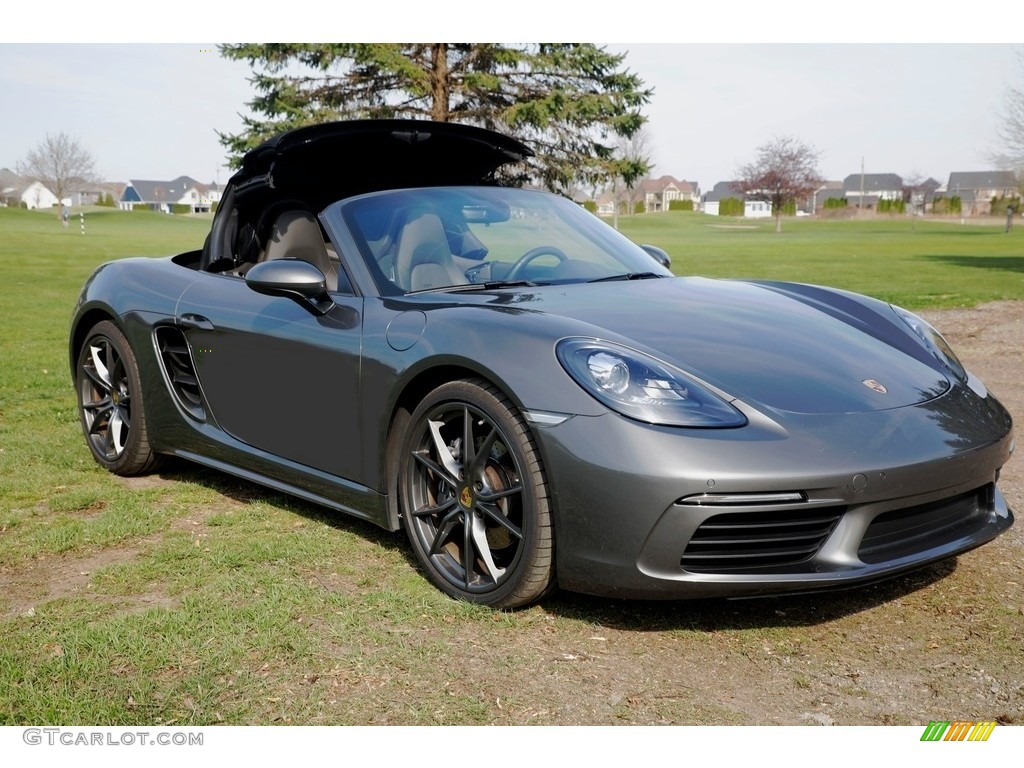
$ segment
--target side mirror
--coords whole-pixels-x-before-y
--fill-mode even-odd
[[[665,268],[670,270],[671,260],[666,251],[656,246],[648,244],[641,244],[640,247]]]
[[[299,259],[284,258],[259,263],[250,268],[245,276],[246,285],[253,290],[264,295],[291,298],[316,316],[324,315],[335,306],[326,289],[326,279],[322,272],[310,263]]]

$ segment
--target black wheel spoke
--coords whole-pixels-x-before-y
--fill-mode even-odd
[[[464,406],[462,410],[463,429],[462,442],[462,464],[463,468],[472,467],[476,453],[475,443],[473,435],[473,424],[474,418],[471,414],[468,407]]]
[[[430,470],[442,481],[451,488],[454,489],[458,486],[458,479],[450,475],[446,470],[431,459],[423,452],[413,450],[412,455],[416,461]]]
[[[424,517],[436,515],[446,511],[450,509],[457,504],[457,499],[453,497],[436,506],[425,506],[415,510],[412,514],[416,517]]]
[[[102,430],[108,427],[114,409],[112,405],[108,403],[104,407],[95,414],[89,427],[89,434],[102,434]]]
[[[470,468],[469,475],[475,478],[479,477],[483,470],[498,435],[497,429],[492,427],[491,431],[480,445]]]
[[[91,382],[101,391],[109,395],[113,390],[112,384],[103,379],[102,375],[94,366],[86,365],[82,369]]]
[[[522,530],[511,522],[501,511],[491,505],[479,503],[474,507],[476,509],[510,533],[516,538],[521,540],[523,536]]]
[[[523,489],[522,486],[517,484],[517,485],[495,491],[484,491],[478,492],[476,497],[478,501],[485,503],[489,503],[521,493]]]
[[[455,510],[447,515],[438,526],[436,533],[432,540],[429,552],[432,555],[440,554],[443,550],[444,544],[448,542],[452,531],[460,522],[460,518],[462,514],[461,510]]]
[[[111,410],[113,406],[112,400],[108,397],[104,397],[93,402],[83,403],[82,408],[93,414],[93,419],[98,418]]]

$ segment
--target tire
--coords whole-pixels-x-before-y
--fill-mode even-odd
[[[141,474],[153,471],[161,458],[153,452],[149,443],[141,383],[136,358],[124,334],[111,321],[102,321],[91,328],[78,354],[75,383],[82,426],[86,441],[97,462],[113,473],[125,476]]]
[[[513,404],[498,390],[480,379],[446,383],[429,394],[411,415],[402,445],[399,482],[403,525],[417,557],[429,579],[445,593],[455,598],[501,609],[521,607],[539,599],[554,586],[554,545],[548,489],[540,457],[528,426]]]

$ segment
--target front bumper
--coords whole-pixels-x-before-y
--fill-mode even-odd
[[[995,399],[963,391],[920,406],[866,414],[824,416],[748,413],[750,425],[739,429],[685,430],[645,425],[611,413],[598,417],[573,417],[557,425],[536,427],[554,500],[558,581],[567,590],[609,596],[662,599],[739,596],[853,586],[910,571],[980,546],[1013,525],[1013,516],[995,483],[1013,448],[1010,416]]]

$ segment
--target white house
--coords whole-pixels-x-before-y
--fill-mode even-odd
[[[41,182],[33,181],[20,193],[20,199],[26,204],[29,209],[50,208],[57,205],[59,201],[55,195],[46,187]],[[64,205],[70,205],[70,200],[65,198]]]
[[[129,210],[135,207],[148,207],[154,210],[167,213],[171,212],[174,205],[188,205],[192,212],[208,212],[221,200],[222,188],[215,183],[203,184],[185,175],[170,181],[137,180],[131,179],[121,195],[118,204],[122,210]]]
[[[903,199],[903,182],[900,176],[894,173],[872,174],[857,173],[848,175],[843,182],[843,196],[847,199],[849,207],[867,210],[875,209],[881,200],[892,201]]]
[[[744,210],[743,216],[747,218],[764,218],[772,216],[772,206],[768,202],[747,199],[744,193],[739,190],[735,181],[723,181],[715,184],[711,191],[705,195],[703,205],[703,212],[708,215],[720,215],[720,204],[722,200],[732,198],[743,201]]]

